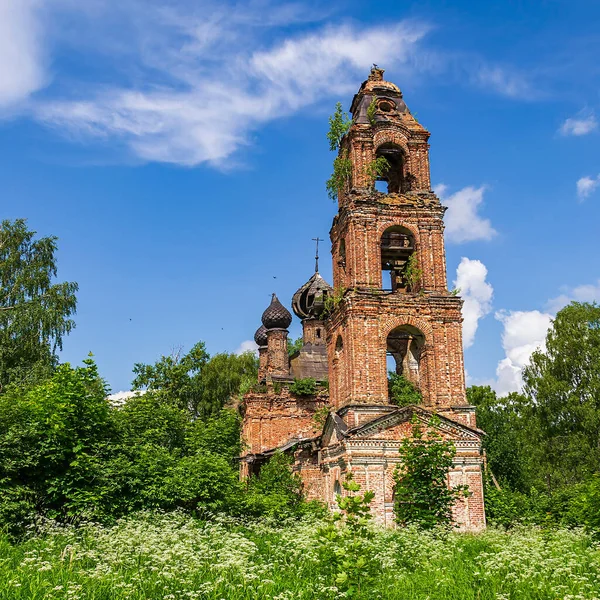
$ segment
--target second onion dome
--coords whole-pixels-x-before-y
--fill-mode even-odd
[[[269,306],[264,312],[262,316],[262,320],[263,326],[267,329],[275,329],[273,328],[287,329],[292,321],[292,315],[280,302],[275,294],[272,294],[271,304]]]
[[[257,330],[254,335],[254,340],[256,344],[260,347],[267,346],[267,330],[263,324]]]
[[[294,312],[300,319],[313,318],[320,318],[324,311],[326,298],[333,293],[333,289],[321,276],[317,271],[294,295],[292,301],[292,308]]]

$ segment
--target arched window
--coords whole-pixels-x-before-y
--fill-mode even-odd
[[[343,343],[342,336],[340,335],[338,335],[336,340],[335,351],[336,352],[336,356],[342,351],[343,347]]]
[[[388,334],[387,339],[386,350],[388,358],[387,364],[389,370],[405,377],[418,387],[420,383],[420,367],[421,353],[424,343],[424,334],[417,328],[410,325],[402,325],[395,328]]]
[[[378,181],[387,182],[387,193],[402,193],[410,190],[410,183],[411,179],[405,171],[405,154],[401,147],[392,143],[385,143],[377,148],[376,154],[376,158],[384,157],[387,160],[389,167],[386,172],[377,178]],[[381,191],[380,187],[376,184],[377,189]]]
[[[346,251],[345,240],[346,239],[342,238],[339,243],[338,252],[338,263],[341,267],[345,268],[346,264]]]
[[[398,291],[405,292],[410,292],[415,282],[410,271],[413,266],[410,259],[415,250],[415,244],[413,236],[409,229],[399,226],[392,226],[384,231],[381,238],[381,253],[382,289],[390,289],[394,292]],[[390,276],[389,285],[386,285],[386,272],[389,272]]]
[[[339,479],[336,479],[334,485],[333,492],[334,490],[334,498],[336,498],[339,494],[341,497],[342,493],[342,487],[340,483]]]

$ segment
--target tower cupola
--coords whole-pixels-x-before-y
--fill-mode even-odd
[[[282,329],[287,329],[292,321],[292,315],[279,301],[275,293],[273,293],[271,302],[268,308],[264,312],[261,319],[264,327],[268,330],[277,328]]]
[[[295,314],[302,320],[309,318],[320,318],[323,314],[327,297],[332,294],[333,289],[322,277],[318,272],[315,272],[311,278],[300,288],[295,293],[292,300],[292,308]]]

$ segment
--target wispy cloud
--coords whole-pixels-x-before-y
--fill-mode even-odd
[[[556,312],[568,304],[573,301],[582,302],[600,302],[600,280],[595,284],[585,284],[570,288],[563,289],[563,293],[556,297],[549,300],[547,304],[548,311]]]
[[[566,119],[559,129],[560,133],[565,136],[581,136],[586,135],[597,129],[598,123],[594,114],[589,112],[587,113],[580,113],[580,115]]]
[[[576,182],[577,194],[579,200],[583,201],[593,193],[600,184],[600,173],[595,177],[585,176],[581,178]]]
[[[335,8],[323,10],[307,1],[281,4],[270,0],[253,0],[243,3],[182,0],[121,0],[118,4],[111,0],[4,0],[0,6],[0,104],[15,106],[50,81],[45,65],[51,63],[50,49],[60,49],[82,68],[62,72],[60,60],[53,65],[53,85],[20,106],[21,111],[63,134],[81,142],[100,141],[121,143],[138,159],[190,166],[207,163],[223,168],[235,164],[235,152],[252,142],[253,133],[266,123],[293,114],[310,105],[353,93],[373,62],[381,63],[404,82],[423,76],[475,86],[511,97],[531,97],[531,87],[526,77],[510,66],[492,64],[479,57],[447,49],[435,49],[426,39],[433,28],[425,21],[405,20],[371,27],[338,19],[335,26],[327,22]],[[76,80],[76,73],[86,71],[86,80]],[[39,42],[49,39],[42,49]]]
[[[93,98],[85,100],[45,102],[37,106],[36,115],[43,122],[74,134],[104,138],[114,136],[124,140],[137,155],[145,160],[167,162],[191,166],[206,162],[220,165],[239,148],[248,143],[248,134],[263,123],[290,114],[327,96],[349,93],[356,84],[356,77],[367,72],[373,60],[401,68],[427,30],[425,25],[400,23],[384,27],[369,28],[360,30],[350,27],[325,28],[319,32],[283,42],[270,49],[230,58],[228,67],[216,67],[208,73],[185,67],[177,57],[174,65],[160,65],[179,80],[173,83],[136,89],[119,88],[97,93]],[[203,31],[198,48],[191,41],[187,48],[190,53],[202,52],[215,40],[207,39]]]
[[[540,90],[535,88],[527,77],[513,68],[494,65],[483,64],[478,68],[473,71],[471,77],[472,81],[479,86],[492,92],[512,98],[516,99],[531,100],[537,99],[541,94]]]
[[[478,188],[470,186],[461,189],[451,195],[447,195],[448,186],[439,183],[434,189],[448,208],[445,217],[445,230],[447,241],[455,243],[461,243],[479,240],[491,240],[497,233],[491,224],[490,220],[479,215],[479,211],[483,202],[483,197],[486,187],[482,186]]]
[[[36,10],[39,4],[37,0],[1,0],[0,5],[0,111],[9,111],[25,100],[34,92],[42,87],[46,81],[44,59],[41,46],[42,33],[39,24]]]

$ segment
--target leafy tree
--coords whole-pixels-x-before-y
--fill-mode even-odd
[[[210,358],[203,342],[199,342],[186,354],[177,353],[170,356],[163,356],[153,365],[138,363],[134,365],[135,377],[131,385],[136,389],[146,389],[163,395],[180,408],[187,410],[195,417],[205,418],[218,413],[225,404],[250,388],[257,376],[258,360],[254,353],[247,352],[240,355],[221,353]]]
[[[223,457],[231,462],[240,455],[242,449],[241,444],[241,421],[240,416],[235,410],[223,409],[216,415],[205,420],[196,420],[189,425],[186,442],[187,451],[194,454],[199,454],[207,452]]]
[[[291,356],[295,353],[301,350],[301,349],[303,345],[303,337],[299,337],[294,340],[289,340],[288,343],[288,355]]]
[[[250,512],[257,515],[262,514],[279,517],[296,513],[301,510],[303,501],[302,482],[299,476],[292,472],[293,458],[278,450],[261,469],[259,474],[249,480],[246,503]]]
[[[91,359],[86,359],[84,367],[73,368],[67,364],[60,365],[50,378],[24,392],[12,386],[0,399],[0,496],[9,498],[14,503],[22,507],[25,501],[32,507],[51,516],[64,516],[80,513],[85,509],[91,510],[100,501],[95,484],[108,444],[114,436],[104,382],[99,377],[96,366]]]
[[[534,458],[538,466],[538,472],[547,489],[551,493],[560,487],[585,481],[595,472],[600,470],[600,305],[574,302],[558,312],[546,338],[546,351],[534,351],[529,364],[524,371],[525,392],[532,400],[530,413],[532,446],[537,449]]]
[[[340,147],[341,141],[349,129],[352,122],[347,113],[343,112],[342,103],[336,103],[335,112],[329,118],[329,130],[327,134],[327,138],[329,142],[329,147],[330,151],[338,151]]]
[[[451,489],[448,485],[448,472],[452,465],[456,450],[452,442],[443,439],[435,429],[439,421],[436,417],[431,419],[428,429],[424,432],[415,414],[412,421],[412,435],[403,439],[399,450],[401,458],[401,462],[395,473],[395,509],[397,522],[402,525],[413,523],[427,529],[450,524],[452,516],[451,509],[457,499],[468,494],[468,486],[457,486]]]
[[[200,417],[204,417],[218,414],[223,407],[232,401],[237,401],[241,395],[247,392],[257,380],[258,374],[258,358],[254,352],[245,352],[239,355],[224,353],[214,355],[208,362],[202,372],[202,400],[197,412]]]
[[[36,232],[28,230],[25,220],[19,219],[14,221],[4,220],[0,225],[0,391],[5,390],[7,385],[15,382],[34,381],[48,375],[57,362],[56,350],[62,348],[62,340],[75,326],[71,317],[75,314],[77,283],[52,283],[57,274],[55,253],[57,248],[57,237],[34,238]]]
[[[497,398],[496,393],[488,386],[472,386],[467,389],[467,397],[470,403],[477,408],[477,424],[485,433],[482,444],[486,452],[488,467],[502,486],[508,485],[512,491],[528,492],[532,483],[529,476],[531,469],[530,459],[528,414],[530,409],[530,403],[526,397],[517,393],[512,393],[503,398]]]
[[[198,411],[202,401],[203,390],[202,379],[202,372],[209,359],[209,355],[202,341],[193,346],[189,353],[183,355],[178,351],[169,356],[163,356],[153,365],[148,365],[141,363],[135,363],[133,370],[135,377],[132,382],[133,389],[145,389],[159,393],[169,398],[177,407],[189,411],[195,415]]]
[[[418,405],[422,403],[422,397],[421,393],[415,385],[410,380],[403,376],[392,371],[388,372],[388,393],[390,403],[401,407],[413,404]]]

